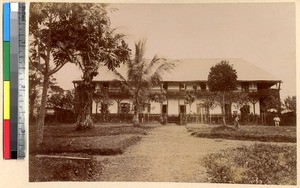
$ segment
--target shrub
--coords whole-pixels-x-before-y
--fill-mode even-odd
[[[203,159],[203,163],[206,168],[211,183],[228,183],[251,184],[275,184],[296,185],[296,146],[282,146],[262,144],[256,144],[251,146],[225,150],[219,153],[211,154],[207,156]]]

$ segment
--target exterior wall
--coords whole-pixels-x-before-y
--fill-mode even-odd
[[[118,111],[118,103],[114,100],[111,101],[113,102],[111,106],[109,106],[109,112],[112,113],[117,113]]]
[[[258,101],[256,104],[255,102],[255,113],[256,115],[260,115],[260,105]],[[249,103],[250,107],[250,113],[253,113],[254,114],[253,104],[251,103]]]
[[[151,102],[150,105],[151,105],[150,109],[150,113],[153,114],[160,114],[161,112],[161,108],[160,103],[155,102]]]
[[[161,86],[159,85],[152,87],[152,91],[160,91],[161,90]]]
[[[174,90],[172,91],[176,90],[179,91],[179,83],[168,83],[168,90]]]
[[[178,100],[172,99],[168,99],[168,115],[178,115],[179,113],[179,111]]]
[[[187,104],[185,104],[183,99],[178,100],[174,98],[170,98],[170,96],[176,96],[176,92],[181,90],[179,89],[180,82],[172,82],[168,84],[168,89],[171,94],[167,100],[162,103],[167,105],[167,111],[168,115],[178,116],[180,111],[180,105],[186,105],[186,113],[196,114],[200,113],[199,108],[201,108],[201,112],[203,113],[203,108],[198,106],[199,104],[203,104],[203,101],[201,99],[197,99],[192,103],[191,107]],[[160,103],[152,102],[151,101],[150,114],[161,114],[161,108]],[[196,85],[199,92],[202,86],[199,86],[205,82],[187,82],[186,85],[186,90],[193,90]],[[249,86],[249,92],[262,92],[257,90],[257,82],[248,82]],[[118,112],[118,105],[116,101],[112,100],[113,104],[109,108],[110,113],[115,114]],[[209,109],[210,114],[215,115],[221,114],[221,107],[217,105],[214,109]],[[260,105],[258,101],[255,105],[255,114],[260,116]],[[123,103],[125,102],[130,103],[130,109],[131,107],[130,113],[132,113],[132,103],[130,99],[125,99],[120,102]],[[232,115],[236,110],[240,115],[240,109],[236,109],[233,104],[231,108]],[[153,87],[153,91],[160,91],[162,86],[158,85]],[[96,112],[96,105],[93,101],[92,108],[92,113],[95,114]],[[97,83],[96,89],[100,89],[103,87],[103,83]],[[117,88],[113,88],[110,83],[109,87],[111,92],[116,92]],[[250,113],[254,113],[253,105],[249,102],[250,109]],[[238,86],[238,90],[241,91],[243,86],[239,82]],[[98,112],[96,113],[101,113],[101,104],[98,104]],[[148,109],[145,109],[144,113],[148,113]],[[208,90],[207,84],[205,89]]]
[[[210,109],[210,114],[214,115],[219,114],[223,113],[222,112],[221,108],[218,104],[214,109]]]
[[[197,114],[197,104],[198,104],[202,101],[197,99],[192,103],[191,108],[189,107],[191,106],[187,105],[187,113],[193,114]]]
[[[96,104],[94,100],[92,103],[92,114],[96,113]],[[98,104],[98,109],[100,105],[101,104]],[[100,110],[97,111],[100,112]]]
[[[179,115],[179,105],[186,105],[186,113],[189,114],[197,114],[197,105],[202,104],[204,103],[201,99],[197,99],[192,103],[191,107],[187,104],[185,104],[183,99],[177,100],[179,99],[168,99],[168,100],[163,103],[163,104],[168,105],[167,111],[169,116],[170,115]],[[151,114],[160,114],[161,112],[161,108],[160,103],[155,102],[151,102],[150,113]],[[116,101],[112,99],[112,104],[109,108],[109,112],[113,114],[117,114],[118,112],[118,105]],[[210,114],[214,115],[222,113],[221,108],[218,104],[214,109],[209,110]],[[258,101],[255,105],[255,113],[256,115],[260,115],[260,105]],[[132,104],[131,100],[127,99],[125,99],[120,102],[122,103],[130,103],[130,113],[132,113]],[[240,109],[237,109],[234,104],[233,103],[231,107],[231,111],[232,115],[236,110],[239,115],[240,113]],[[92,113],[95,114],[96,112],[96,104],[93,100],[92,109]],[[250,106],[250,113],[254,113],[252,102],[247,104]],[[101,105],[99,102],[98,107],[98,112],[96,113],[101,113]],[[148,113],[148,109],[144,109],[143,113]]]
[[[187,84],[186,85],[186,90],[193,90],[193,87],[199,85],[195,83],[193,84],[194,83],[189,83]]]
[[[253,91],[251,92],[257,91],[257,84],[255,83],[249,83],[249,90],[250,92]]]

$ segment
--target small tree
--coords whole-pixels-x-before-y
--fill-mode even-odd
[[[237,83],[238,85],[237,78],[237,73],[235,69],[232,68],[234,67],[228,63],[230,62],[225,61],[221,61],[221,62],[210,68],[210,71],[208,77],[208,81],[207,83],[211,92],[217,92],[218,96],[221,96],[221,100],[219,102],[222,110],[223,124],[226,125],[225,110],[225,104],[226,100],[225,96],[230,96],[229,94],[233,91],[237,89]]]
[[[160,111],[161,115],[160,119],[161,123],[166,123],[165,118],[163,116],[162,110],[163,106],[163,102],[167,100],[166,93],[166,92],[163,88],[161,91],[152,93],[150,97],[150,100],[156,102],[160,103]]]
[[[133,109],[134,113],[133,122],[134,125],[139,125],[139,115],[144,108],[147,104],[150,99],[151,89],[154,85],[158,85],[160,83],[162,75],[171,70],[175,65],[167,62],[165,58],[159,58],[156,54],[150,61],[146,61],[144,57],[145,49],[145,41],[139,41],[135,46],[135,55],[133,60],[128,60],[126,64],[128,68],[127,77],[128,78],[124,78],[118,71],[114,71],[115,75],[119,78],[119,82],[122,86],[129,94],[133,102]]]
[[[184,99],[186,105],[187,103],[189,106],[189,117],[191,114],[191,105],[193,104],[197,97],[195,93],[193,92],[195,91],[186,91]]]
[[[296,105],[297,107],[296,102],[296,96],[287,96],[289,97],[285,98],[282,105],[283,105],[284,109],[292,111],[295,113],[296,113]]]

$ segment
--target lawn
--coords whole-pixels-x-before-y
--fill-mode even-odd
[[[268,144],[256,144],[249,147],[243,146],[245,147],[224,150],[220,152],[208,155],[202,161],[204,166],[206,167],[209,178],[209,182],[216,183],[226,183],[249,184],[261,184],[292,185],[296,185],[297,180],[296,159],[296,145],[292,146],[282,145],[281,146]]]
[[[235,140],[249,140],[253,141],[274,142],[289,142],[296,143],[296,126],[286,126],[276,127],[272,126],[246,125],[240,126],[239,129],[235,129],[233,126],[211,125],[187,125],[187,129],[192,135],[197,137],[212,138],[230,139]]]
[[[101,164],[93,159],[93,155],[116,155],[121,154],[130,146],[138,142],[142,136],[147,134],[148,131],[153,129],[154,125],[152,125],[137,127],[127,124],[109,125],[111,124],[101,125],[96,125],[92,128],[87,130],[76,131],[76,126],[69,124],[60,124],[62,125],[50,126],[45,126],[44,133],[44,139],[41,147],[37,149],[34,144],[35,132],[31,126],[29,143],[30,149],[29,151],[30,155],[29,163],[30,169],[30,181],[93,181],[93,173],[101,173]],[[71,159],[63,157],[75,157],[84,157],[89,159],[83,160]],[[36,157],[41,154],[54,156],[56,158],[42,157]]]

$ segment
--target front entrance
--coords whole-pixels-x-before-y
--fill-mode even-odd
[[[186,110],[186,105],[180,105],[179,111],[180,109],[179,118],[179,124],[182,125],[183,125],[187,123]]]
[[[180,114],[186,114],[186,105],[180,105]]]

